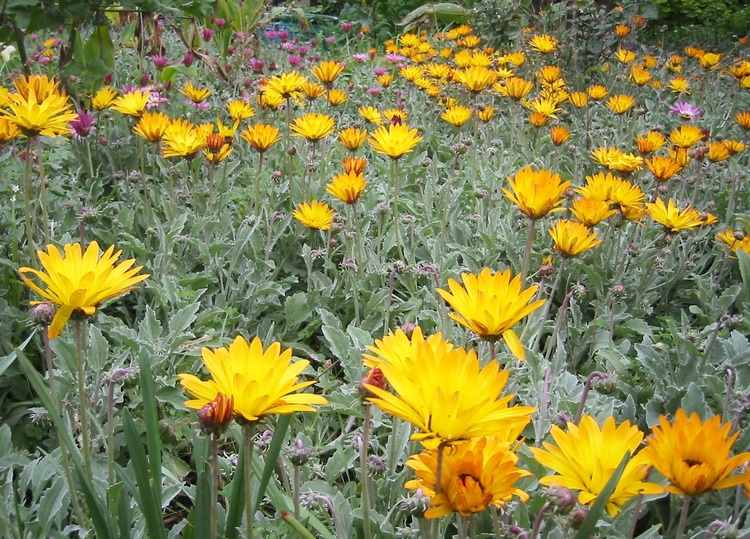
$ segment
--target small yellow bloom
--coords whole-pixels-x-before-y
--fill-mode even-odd
[[[325,87],[320,84],[309,81],[306,81],[302,87],[302,91],[307,98],[311,100],[315,100],[326,93]]]
[[[590,415],[583,415],[579,426],[571,422],[567,423],[567,432],[553,424],[550,433],[556,445],[543,441],[543,448],[530,448],[536,460],[543,465],[555,471],[558,475],[548,475],[539,480],[545,486],[554,484],[579,492],[579,502],[586,505],[594,504],[626,454],[632,454],[637,451],[643,438],[643,433],[628,421],[617,426],[613,417],[608,417],[602,429]],[[606,505],[607,512],[613,516],[619,513],[623,504],[639,494],[654,494],[664,492],[661,486],[645,481],[649,468],[648,458],[641,452],[630,459]]]
[[[368,162],[366,158],[358,157],[343,157],[343,167],[346,173],[353,173],[357,175],[363,174],[367,163]]]
[[[710,161],[714,162],[718,162],[726,160],[730,158],[731,156],[730,152],[724,142],[708,142],[708,150],[706,156]]]
[[[715,53],[709,53],[707,52],[698,57],[699,62],[704,69],[709,70],[715,69],[718,65],[721,59],[722,55]]]
[[[194,85],[191,81],[188,81],[183,88],[178,91],[184,95],[192,102],[197,104],[202,102],[206,100],[211,95],[211,91],[206,88],[199,88]]]
[[[335,211],[326,204],[313,200],[310,204],[302,203],[293,212],[293,217],[305,226],[312,229],[329,230],[332,223]]]
[[[603,240],[597,238],[597,233],[592,231],[589,227],[582,223],[577,221],[563,220],[558,220],[548,231],[554,242],[554,249],[570,257],[574,257],[599,245]]]
[[[326,187],[327,192],[347,204],[353,204],[358,200],[368,184],[364,179],[364,174],[350,173],[337,174]]]
[[[626,49],[619,49],[614,53],[615,58],[624,64],[628,64],[634,61],[637,56],[636,52]]]
[[[746,235],[743,231],[742,235],[737,234],[736,236],[733,230],[729,229],[724,232],[716,234],[716,240],[724,244],[730,249],[732,253],[736,253],[737,250],[741,250],[750,255],[750,235]]]
[[[92,97],[91,102],[92,107],[96,110],[103,110],[111,106],[118,94],[117,91],[107,86],[97,91],[97,93]]]
[[[445,110],[441,115],[442,119],[454,126],[459,127],[465,124],[471,117],[471,109],[462,105],[456,105]]]
[[[569,99],[574,106],[578,108],[583,108],[588,105],[588,101],[589,95],[585,92],[574,92],[570,94]]]
[[[382,126],[372,133],[368,140],[376,152],[386,155],[392,159],[400,159],[404,154],[412,152],[415,146],[421,141],[423,137],[419,135],[416,128],[410,129],[408,125],[404,123],[389,123],[388,126]]]
[[[133,132],[150,142],[156,142],[160,141],[172,121],[166,114],[159,112],[145,112],[139,119],[138,123],[133,127]]]
[[[380,85],[385,88],[389,87],[392,83],[393,81],[393,77],[390,73],[387,73],[377,76],[377,80]]]
[[[150,274],[138,274],[143,266],[133,267],[135,259],[128,259],[116,264],[123,251],[114,252],[114,246],[110,246],[100,257],[99,244],[95,241],[90,243],[84,253],[80,244],[66,244],[63,249],[65,253],[64,257],[54,245],[48,245],[45,251],[37,252],[43,271],[27,267],[20,267],[19,272],[24,283],[46,300],[42,301],[31,301],[30,305],[49,304],[58,308],[49,328],[49,338],[54,339],[59,335],[68,319],[75,313],[92,316],[101,303],[134,289],[136,284],[148,278]],[[35,275],[46,287],[41,288],[25,275],[29,273]]]
[[[545,300],[532,301],[538,289],[538,285],[533,285],[523,290],[520,274],[512,278],[510,270],[493,272],[488,268],[484,268],[478,275],[462,273],[463,286],[453,279],[449,279],[448,284],[449,292],[438,288],[438,294],[457,312],[448,314],[455,321],[471,330],[482,339],[494,341],[502,337],[516,358],[523,360],[525,356],[524,349],[519,338],[512,328],[523,318],[544,304]]]
[[[341,142],[347,150],[354,152],[364,144],[367,138],[368,130],[350,127],[339,132],[339,138]]]
[[[318,141],[324,138],[333,132],[335,127],[335,122],[333,118],[327,115],[318,113],[308,113],[295,119],[290,126],[292,131],[294,131],[293,136],[303,137],[312,142]]]
[[[327,100],[331,106],[337,106],[347,101],[348,97],[345,91],[337,89],[331,89],[326,95]]]
[[[545,83],[550,84],[554,83],[560,79],[561,75],[561,68],[557,66],[544,66],[536,72],[536,76],[539,81]]]
[[[480,121],[485,122],[489,122],[493,118],[495,110],[493,106],[489,105],[482,108],[482,109],[477,112],[477,116]]]
[[[241,336],[237,336],[229,346],[215,349],[202,348],[202,356],[204,365],[211,375],[211,380],[203,381],[191,374],[180,374],[181,385],[195,398],[184,403],[188,408],[199,409],[214,401],[219,393],[233,400],[233,414],[249,421],[257,421],[270,414],[289,414],[295,412],[315,412],[313,405],[323,405],[328,403],[323,396],[300,392],[316,381],[299,381],[299,374],[309,366],[308,360],[292,361],[292,349],[282,350],[280,343],[274,342],[264,350],[261,340],[257,336],[250,344]]]
[[[635,101],[631,96],[621,94],[619,95],[614,95],[609,98],[606,103],[607,107],[611,110],[616,114],[623,114],[633,108]]]
[[[617,210],[611,209],[608,199],[601,199],[587,196],[578,199],[573,202],[570,209],[573,214],[580,222],[589,227],[595,226],[607,218],[615,214]]]
[[[674,93],[690,95],[691,92],[688,80],[685,77],[679,76],[671,80],[669,84],[670,90]]]
[[[278,94],[281,98],[286,99],[292,98],[297,99],[301,97],[303,88],[308,79],[294,71],[287,73],[282,73],[281,75],[275,76],[267,80],[264,89],[265,93],[272,94]]]
[[[0,145],[21,136],[21,133],[16,124],[17,123],[12,122],[4,117],[0,117]]]
[[[483,66],[473,66],[465,69],[456,71],[453,77],[456,82],[463,84],[466,89],[475,94],[480,92],[490,87],[496,82],[498,77],[495,71]]]
[[[652,153],[658,150],[664,146],[666,142],[665,138],[659,131],[649,131],[644,135],[640,135],[636,138],[636,142],[639,153],[643,154],[643,155]]]
[[[563,195],[570,185],[570,181],[563,181],[558,174],[553,174],[549,169],[535,170],[528,166],[516,172],[514,178],[507,177],[510,189],[501,188],[505,196],[518,206],[522,213],[532,219],[537,219],[546,215],[551,212],[562,211],[561,206],[564,200]]]
[[[503,85],[499,86],[497,89],[502,94],[515,99],[523,99],[533,88],[533,83],[524,79],[517,77],[512,77],[505,80]]]
[[[17,91],[6,95],[6,108],[0,109],[0,116],[15,124],[20,132],[26,137],[45,136],[53,137],[64,136],[70,133],[69,122],[76,120],[78,115],[70,110],[73,105],[66,93],[59,91],[59,82],[52,78],[42,75],[21,76],[13,81]]]
[[[345,64],[337,61],[324,61],[310,69],[310,71],[319,81],[325,85],[331,85],[345,69]]]
[[[738,153],[745,150],[746,144],[740,141],[727,139],[723,141],[723,143],[731,155]]]
[[[150,91],[134,90],[116,98],[112,101],[111,108],[114,110],[123,114],[135,117],[140,117],[144,112],[150,96]]]
[[[625,37],[630,33],[630,29],[628,26],[619,24],[621,25],[615,25],[615,31],[616,35],[620,38],[624,38]]]
[[[538,52],[543,54],[547,54],[551,53],[555,51],[557,46],[557,39],[547,34],[541,34],[533,37],[528,43],[531,48]]]
[[[704,131],[699,127],[691,125],[684,125],[673,130],[670,134],[670,141],[676,146],[680,148],[689,148],[693,146],[705,137]]]
[[[259,153],[263,153],[280,140],[281,136],[278,128],[272,125],[258,124],[247,128],[239,135],[246,141]]]
[[[638,86],[643,86],[648,83],[652,80],[652,76],[650,72],[646,69],[638,66],[632,66],[631,71],[630,77]]]
[[[383,118],[380,112],[376,108],[369,106],[365,106],[358,109],[358,114],[364,118],[367,122],[372,123],[378,126],[383,125]]]
[[[594,100],[599,100],[603,99],[608,95],[608,91],[606,87],[599,84],[590,86],[587,90],[587,92],[590,98]]]
[[[550,136],[553,143],[557,146],[564,144],[569,138],[570,134],[569,130],[565,127],[560,125],[555,125],[550,128]]]
[[[210,132],[208,129],[202,126],[197,126],[184,119],[177,119],[172,121],[165,131],[162,140],[162,154],[165,158],[176,157],[181,157],[187,159],[192,159],[205,147],[207,137]]]
[[[670,198],[665,206],[663,199],[658,199],[653,203],[646,203],[646,208],[648,213],[654,220],[662,225],[669,232],[679,232],[704,225],[704,220],[696,209],[690,206],[682,210],[676,205],[674,200]]]
[[[227,103],[227,108],[231,119],[236,122],[240,122],[255,115],[254,109],[247,103],[241,100],[234,100]]]

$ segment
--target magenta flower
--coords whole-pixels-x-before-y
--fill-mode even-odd
[[[250,58],[249,63],[250,66],[254,73],[262,73],[265,66],[265,62],[259,59],[255,58]]]
[[[168,58],[164,55],[154,55],[150,57],[152,61],[153,62],[155,67],[160,70],[164,68],[168,65]]]
[[[680,101],[675,103],[669,110],[669,113],[672,114],[678,115],[683,118],[691,121],[695,119],[703,113],[702,109],[699,108],[687,102]]]
[[[80,110],[76,112],[78,116],[76,120],[69,122],[69,126],[73,131],[73,135],[75,139],[79,140],[88,136],[94,131],[95,119],[94,115],[90,112],[85,110]]]

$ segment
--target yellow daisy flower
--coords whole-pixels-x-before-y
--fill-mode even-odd
[[[292,136],[305,137],[308,141],[315,142],[321,140],[333,132],[335,127],[335,122],[333,118],[327,115],[318,113],[308,113],[295,119],[290,126],[293,132]]]
[[[543,54],[547,54],[551,53],[555,51],[557,46],[557,39],[547,34],[541,34],[533,37],[528,43],[531,48],[538,52]]]
[[[383,125],[383,119],[381,114],[375,107],[368,106],[358,108],[358,114],[364,118],[367,122],[372,123],[378,126]]]
[[[145,112],[139,119],[138,123],[133,127],[133,132],[150,142],[157,142],[161,140],[171,122],[170,118],[165,114],[161,112]]]
[[[92,107],[96,110],[103,110],[111,106],[118,95],[118,92],[110,87],[106,86],[97,91],[97,93],[92,97],[91,102]]]
[[[112,101],[111,106],[112,109],[123,114],[135,117],[140,117],[144,112],[150,96],[150,91],[134,90],[116,98]]]
[[[324,396],[299,392],[312,385],[315,381],[299,382],[299,374],[309,366],[308,360],[292,361],[292,349],[283,350],[277,341],[264,350],[261,340],[257,336],[250,344],[241,336],[237,336],[228,348],[221,347],[214,350],[204,347],[202,351],[203,362],[212,378],[206,382],[189,373],[180,374],[181,385],[195,398],[184,403],[188,408],[200,409],[214,400],[219,393],[234,400],[234,414],[248,421],[257,421],[268,415],[310,411],[315,412],[313,405],[323,405],[328,403]]]
[[[148,278],[150,274],[138,274],[143,266],[133,267],[135,259],[128,259],[116,264],[123,251],[114,252],[114,246],[110,246],[100,257],[99,244],[95,241],[90,243],[84,253],[80,244],[67,244],[63,247],[64,257],[54,245],[48,245],[45,251],[37,252],[43,271],[27,267],[20,267],[19,272],[24,283],[46,300],[42,301],[31,301],[30,305],[49,304],[58,308],[49,328],[49,338],[54,339],[59,335],[68,319],[74,314],[93,315],[101,303],[134,289],[136,284]],[[41,288],[25,275],[32,274],[45,284],[45,289]]]
[[[631,96],[622,94],[618,95],[614,95],[609,98],[606,103],[606,106],[616,114],[623,114],[633,108],[635,101]]]
[[[310,204],[306,203],[301,203],[293,212],[293,217],[305,226],[312,229],[329,230],[332,223],[335,211],[326,204],[313,200]]]
[[[15,124],[24,136],[31,137],[42,135],[52,137],[68,135],[71,131],[68,123],[77,119],[78,115],[70,110],[73,106],[66,93],[59,91],[59,82],[53,78],[37,75],[21,76],[13,81],[17,91],[7,95],[7,104],[5,109],[0,109],[0,116]]]
[[[471,109],[462,105],[456,105],[445,110],[440,117],[447,122],[456,127],[459,127],[465,124],[471,117]]]
[[[330,86],[345,69],[345,64],[337,61],[323,61],[310,69],[310,71],[322,84]]]
[[[647,167],[657,181],[666,181],[670,179],[681,171],[683,167],[669,157],[659,156],[655,156],[650,159],[645,160],[646,167]]]
[[[326,187],[327,192],[347,204],[354,204],[359,198],[368,184],[364,179],[364,174],[344,173],[333,177],[331,182]]]
[[[583,223],[576,221],[558,220],[548,231],[554,242],[554,249],[570,257],[574,257],[599,245],[603,240],[597,238],[597,233],[593,231]]]
[[[543,169],[537,171],[528,166],[516,172],[514,178],[507,177],[510,189],[502,188],[503,193],[526,215],[533,220],[544,216],[553,211],[562,211],[559,207],[564,201],[563,195],[572,182],[568,181],[563,182],[558,174],[554,174],[550,171]]]
[[[247,103],[241,100],[233,100],[226,104],[230,117],[233,121],[237,123],[254,116],[256,111]]]
[[[422,139],[416,128],[410,129],[408,125],[404,123],[394,124],[389,122],[388,126],[382,126],[372,133],[368,140],[376,152],[386,155],[392,159],[400,159],[404,154],[412,152],[414,148]]]
[[[188,81],[183,88],[178,90],[181,93],[194,103],[200,103],[206,100],[211,95],[211,91],[205,88],[199,88],[193,85],[192,81]]]
[[[181,157],[187,159],[192,159],[206,146],[206,139],[209,133],[207,129],[195,125],[184,119],[177,119],[172,121],[165,131],[162,140],[162,154],[165,158],[176,157]]]
[[[664,226],[667,231],[672,232],[679,232],[704,225],[704,221],[699,212],[694,208],[690,206],[682,210],[676,205],[674,200],[670,198],[665,206],[663,199],[658,199],[653,203],[646,203],[646,208],[649,215],[657,222]]]
[[[573,214],[580,222],[589,227],[595,226],[602,221],[616,213],[616,209],[611,209],[608,200],[602,200],[592,197],[583,197],[574,201],[570,209]]]
[[[350,127],[339,132],[339,138],[344,147],[351,152],[354,152],[362,146],[367,141],[368,130]]]
[[[263,153],[280,140],[281,140],[279,129],[272,125],[258,124],[247,128],[239,135],[246,141],[258,152]]]

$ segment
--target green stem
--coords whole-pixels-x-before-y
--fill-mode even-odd
[[[361,482],[362,494],[361,498],[363,522],[364,539],[371,539],[372,535],[370,519],[370,481],[369,477],[367,453],[368,453],[371,423],[371,404],[367,401],[364,406],[364,419],[362,440],[360,450]]]
[[[355,203],[351,205],[352,209],[354,225],[357,238],[357,273],[358,277],[361,277],[363,267],[365,266],[365,262],[363,254],[362,231],[360,225],[358,214],[355,201]]]
[[[244,470],[245,495],[246,511],[246,539],[253,539],[253,524],[254,526],[253,509],[252,480],[252,469],[253,437],[254,425],[251,423],[246,423],[243,428],[244,436],[244,441],[243,448],[245,465]]]
[[[30,252],[30,260],[34,260],[35,249],[34,232],[31,214],[31,199],[33,191],[33,187],[31,179],[31,175],[33,167],[33,157],[32,138],[28,138],[26,148],[26,158],[24,179],[25,199],[25,231],[28,245]]]
[[[216,539],[218,536],[218,523],[217,516],[218,494],[219,472],[218,447],[218,436],[212,433],[211,438],[212,461],[211,459],[211,490],[210,523],[210,539]]]
[[[88,427],[88,407],[87,403],[84,364],[84,320],[78,319],[75,322],[76,344],[77,375],[78,381],[79,405],[79,416],[81,427],[82,442],[81,442],[84,461],[84,467],[88,477],[89,481],[93,481],[93,474],[90,450],[90,443]]]
[[[43,150],[41,140],[39,137],[34,137],[37,142],[39,159],[39,174],[40,196],[40,201],[42,213],[43,234],[46,242],[49,243],[51,234],[49,224],[49,219],[47,201],[46,184],[44,171]]]
[[[532,218],[530,224],[528,231],[527,236],[526,242],[524,250],[524,255],[521,270],[521,284],[524,285],[525,284],[529,266],[533,241],[535,233],[536,219]]]
[[[300,506],[301,478],[301,466],[297,465],[293,465],[293,488],[294,510],[294,515],[295,519],[299,520],[300,516]]]
[[[681,539],[685,531],[691,498],[690,496],[685,496],[681,510],[680,517],[676,533],[675,534],[675,539]]]
[[[400,258],[404,258],[403,250],[401,244],[399,214],[399,199],[400,193],[399,170],[398,159],[394,159],[392,162],[392,176],[394,183],[393,215],[393,221],[395,229],[396,243]]]
[[[259,152],[259,158],[257,174],[255,180],[254,203],[254,215],[257,216],[259,215],[261,206],[260,201],[260,193],[261,179],[263,166],[264,152]]]

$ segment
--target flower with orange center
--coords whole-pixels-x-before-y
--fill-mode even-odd
[[[671,142],[676,146],[680,148],[689,148],[693,146],[705,137],[704,131],[700,128],[693,125],[684,125],[675,129],[671,132],[669,137]]]
[[[409,422],[417,428],[411,437],[428,449],[441,449],[446,453],[454,448],[445,447],[461,444],[478,437],[510,431],[520,432],[528,423],[535,408],[519,405],[509,406],[515,395],[501,396],[510,373],[501,369],[497,362],[490,362],[483,368],[475,351],[456,347],[439,346],[433,347],[431,343],[423,340],[416,348],[415,352],[398,363],[382,362],[379,366],[394,394],[373,385],[365,387],[375,395],[368,400],[385,412]]]
[[[367,138],[368,130],[350,127],[339,132],[339,138],[344,147],[351,152],[354,152],[364,144]]]
[[[281,136],[278,128],[272,125],[258,124],[257,125],[246,127],[244,131],[239,135],[247,142],[257,151],[263,153],[280,140]]]
[[[687,230],[705,225],[703,218],[695,208],[688,206],[684,209],[680,209],[676,204],[674,200],[670,198],[665,206],[663,199],[658,199],[653,203],[646,203],[646,208],[648,213],[655,221],[659,223],[669,232],[679,232],[683,230]]]
[[[363,174],[367,163],[368,162],[366,158],[358,157],[343,157],[343,167],[346,173],[353,173],[359,175]]]
[[[635,52],[627,49],[619,49],[615,52],[614,57],[622,63],[624,64],[628,64],[632,62],[636,59],[637,55]]]
[[[372,133],[368,140],[376,152],[386,155],[392,159],[400,159],[404,154],[412,152],[414,148],[422,139],[416,128],[412,129],[405,123],[389,123],[388,126],[382,126]]]
[[[69,318],[76,313],[92,317],[102,302],[116,297],[136,288],[137,284],[149,277],[149,274],[139,274],[142,266],[133,267],[135,259],[128,259],[116,264],[123,251],[114,251],[115,247],[111,246],[102,254],[97,242],[93,241],[83,250],[81,244],[65,244],[64,249],[64,257],[54,245],[48,245],[45,251],[36,251],[43,271],[27,267],[18,268],[21,278],[26,285],[45,300],[39,301],[31,301],[30,305],[48,304],[56,306],[57,310],[49,327],[49,338],[53,339],[59,336]],[[25,275],[32,274],[44,284],[43,289]]]
[[[145,112],[139,119],[138,123],[133,127],[133,132],[150,142],[156,142],[160,141],[172,121],[166,114],[159,112]]]
[[[165,158],[176,157],[181,157],[189,160],[194,158],[206,145],[206,140],[210,130],[204,126],[197,126],[186,120],[181,119],[177,119],[172,121],[165,131],[162,140],[162,154]]]
[[[295,132],[291,136],[303,137],[311,142],[316,142],[324,138],[333,132],[335,127],[335,122],[333,118],[327,115],[318,113],[308,113],[295,119],[290,126],[291,130]]]
[[[337,61],[323,61],[310,69],[310,71],[320,82],[329,87],[333,84],[333,83],[345,69],[345,64]]]
[[[606,106],[616,114],[623,114],[627,112],[633,108],[635,101],[631,96],[621,94],[619,95],[614,95],[609,98],[606,103]]]
[[[709,491],[732,487],[742,484],[750,479],[750,475],[745,471],[736,475],[730,475],[750,458],[750,453],[746,452],[730,456],[732,446],[739,435],[740,431],[730,434],[732,423],[721,424],[721,417],[717,415],[703,422],[695,411],[688,417],[681,407],[671,423],[662,414],[659,426],[655,426],[642,453],[649,463],[671,482],[665,489],[671,493],[684,496],[698,495]]]
[[[543,54],[547,54],[551,53],[555,51],[557,46],[557,39],[547,34],[541,34],[533,37],[528,43],[530,47],[534,50]]]
[[[335,175],[331,182],[326,187],[327,192],[347,204],[354,204],[359,198],[368,184],[364,179],[364,174],[346,173]]]
[[[567,256],[574,257],[599,245],[603,240],[597,238],[597,232],[592,232],[589,227],[579,221],[559,220],[547,230],[554,242],[554,249]]]
[[[484,268],[478,275],[462,273],[463,286],[451,278],[448,282],[449,292],[438,288],[438,294],[457,312],[448,314],[455,321],[471,330],[479,337],[493,342],[502,337],[516,358],[523,360],[525,356],[523,345],[512,328],[522,319],[545,303],[545,300],[533,300],[539,287],[535,284],[523,290],[520,274],[512,278],[510,270],[493,272],[488,268]]]
[[[310,204],[306,203],[301,203],[293,212],[293,217],[306,227],[313,229],[317,229],[325,231],[329,230],[333,221],[335,211],[326,204],[313,200]]]
[[[507,177],[510,189],[502,188],[503,193],[527,216],[532,219],[538,219],[551,212],[562,211],[561,206],[564,200],[564,193],[570,185],[570,181],[562,181],[559,175],[545,169],[533,170],[530,165],[516,172],[514,178]]]
[[[320,84],[310,81],[306,81],[302,87],[302,91],[307,98],[311,100],[314,100],[327,93],[324,86]]]
[[[516,497],[524,502],[529,500],[529,495],[513,485],[523,477],[529,477],[531,473],[516,466],[518,458],[510,448],[509,442],[497,436],[474,438],[468,442],[443,451],[442,457],[438,455],[438,450],[427,450],[417,455],[410,456],[405,465],[413,469],[417,479],[406,482],[404,488],[411,490],[421,489],[424,494],[430,498],[430,507],[423,516],[428,519],[434,519],[456,512],[466,517],[484,510],[489,506],[500,507]],[[439,465],[441,469],[438,475]]]
[[[659,156],[655,156],[645,161],[646,166],[657,181],[666,181],[670,179],[681,171],[683,167],[678,163],[674,161],[669,157]]]
[[[656,151],[663,147],[666,142],[665,138],[659,131],[650,131],[644,135],[639,135],[636,139],[637,148],[640,153],[645,155]]]
[[[590,98],[594,100],[599,100],[603,99],[608,95],[608,91],[606,87],[599,84],[590,86],[587,90],[587,92]]]
[[[337,89],[333,89],[326,94],[326,98],[329,103],[333,106],[337,106],[347,101],[348,97],[345,91]]]
[[[745,150],[746,144],[740,141],[734,140],[728,140],[723,140],[723,143],[731,155],[738,153]]]
[[[498,79],[497,73],[493,70],[483,66],[473,66],[462,70],[458,70],[454,73],[453,80],[463,85],[466,89],[475,94],[476,94],[492,86]]]
[[[615,31],[616,35],[620,38],[624,38],[625,37],[630,33],[630,29],[628,26],[619,24],[621,25],[615,25]]]
[[[202,102],[206,100],[211,95],[211,91],[205,88],[199,88],[193,85],[189,80],[182,89],[177,90],[184,95],[192,102],[197,104]]]
[[[593,227],[605,219],[615,214],[617,210],[611,209],[608,200],[603,200],[587,196],[574,201],[570,209],[573,214],[580,222],[589,227]]]
[[[462,105],[456,105],[445,110],[440,117],[447,122],[454,126],[459,127],[465,124],[471,117],[471,109]]]
[[[646,69],[642,67],[638,66],[632,66],[631,71],[630,77],[638,86],[643,86],[652,80],[652,76],[650,72]]]
[[[221,163],[233,152],[233,148],[232,144],[227,142],[225,137],[219,134],[211,133],[206,138],[206,145],[203,151],[204,154],[209,161],[215,164]]]
[[[405,122],[408,118],[410,114],[406,111],[398,108],[391,108],[383,111],[383,116],[387,122],[392,124],[401,123]]]
[[[674,93],[690,95],[691,92],[688,80],[685,77],[679,76],[671,80],[670,81],[669,86],[670,90]]]
[[[548,123],[551,117],[542,113],[536,112],[532,112],[529,116],[529,122],[535,127],[542,127]]]
[[[588,104],[589,95],[585,92],[572,92],[569,96],[570,102],[577,108],[585,108]]]
[[[516,77],[512,77],[505,80],[503,85],[498,88],[498,91],[504,95],[516,99],[523,99],[534,87],[533,83],[522,78]]]
[[[531,448],[534,458],[541,464],[558,473],[540,478],[540,483],[544,485],[557,485],[579,492],[578,499],[581,504],[592,505],[605,488],[625,456],[637,452],[643,438],[643,433],[628,421],[618,426],[613,417],[608,417],[602,429],[590,415],[583,415],[579,425],[569,422],[565,431],[556,425],[552,426],[550,433],[556,444],[542,442],[543,448]],[[641,451],[628,461],[606,505],[607,512],[612,516],[619,513],[623,504],[640,494],[654,494],[664,492],[661,486],[645,481],[649,471],[649,461]]]
[[[731,156],[730,152],[724,142],[708,142],[708,150],[706,154],[706,158],[713,162],[718,162],[726,160],[730,158]]]
[[[390,73],[387,73],[377,76],[377,80],[380,85],[385,88],[389,87],[392,83],[393,81],[393,77]]]
[[[150,96],[150,92],[148,91],[144,92],[139,89],[125,94],[114,99],[111,104],[111,109],[123,114],[135,117],[140,117],[144,112]]]
[[[92,97],[91,102],[92,107],[96,110],[103,110],[111,106],[118,94],[116,90],[106,86],[97,91],[97,93]]]
[[[238,123],[255,115],[254,109],[247,103],[241,100],[233,100],[226,104],[230,117],[233,121]]]
[[[492,105],[487,105],[481,109],[476,113],[479,120],[485,123],[489,122],[494,116],[495,109]]]
[[[550,136],[553,143],[557,146],[564,144],[569,138],[570,134],[569,130],[565,127],[560,125],[555,125],[550,128]]]

